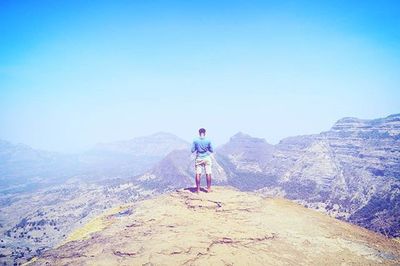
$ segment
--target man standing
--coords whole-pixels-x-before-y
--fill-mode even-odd
[[[210,154],[213,153],[213,148],[210,140],[205,137],[206,131],[204,128],[199,128],[199,138],[196,138],[193,142],[191,150],[192,153],[196,151],[195,167],[196,177],[195,175],[196,187],[196,192],[199,193],[200,189],[200,177],[202,172],[202,168],[206,169],[205,170],[207,183],[207,187],[206,191],[209,192],[211,191],[211,159]]]

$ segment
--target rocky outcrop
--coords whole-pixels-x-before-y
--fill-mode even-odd
[[[56,248],[45,252],[29,265],[205,265],[231,265],[235,264],[258,265],[334,265],[343,264],[366,265],[394,265],[400,263],[400,243],[357,226],[331,218],[327,215],[306,208],[288,200],[275,198],[263,198],[251,193],[242,192],[226,187],[214,187],[214,192],[197,194],[188,189],[182,189],[150,199],[132,204],[98,217],[80,230],[80,235]]]

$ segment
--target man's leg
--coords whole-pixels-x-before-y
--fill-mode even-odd
[[[199,193],[200,189],[200,178],[201,174],[196,173],[195,179],[196,183],[196,192]]]
[[[211,161],[211,157],[208,156],[206,160],[205,167],[206,174],[207,186],[207,192],[210,192],[211,190],[211,167],[212,163]]]
[[[201,174],[200,163],[201,163],[199,159],[197,157],[195,160],[195,176],[196,188],[196,192],[199,193],[200,189],[200,178]]]
[[[207,186],[207,191],[210,192],[211,190],[211,174],[206,174]]]

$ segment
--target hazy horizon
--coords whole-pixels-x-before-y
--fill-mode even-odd
[[[71,150],[48,150],[36,147],[32,147],[32,146],[26,143],[13,143],[12,141],[1,139],[0,140],[8,141],[14,144],[24,144],[36,149],[44,150],[53,152],[70,153],[76,153],[81,152],[94,147],[95,145],[115,142],[122,141],[128,141],[136,138],[147,137],[157,134],[161,134],[165,133],[174,135],[189,143],[191,143],[196,136],[197,138],[197,132],[193,134],[192,138],[184,138],[174,133],[161,130],[145,135],[136,136],[126,139],[120,139],[101,141],[103,142],[92,143],[81,149]],[[246,131],[241,130],[234,133],[227,137],[225,141],[221,142],[213,142],[216,147],[226,144],[230,138],[239,133],[249,134]],[[268,141],[265,137],[261,136],[255,136],[248,134],[252,137],[261,138],[265,139],[269,143],[274,145],[279,143],[283,139],[290,137],[300,136],[298,135],[294,135],[286,136],[280,139],[276,142],[272,142]],[[213,136],[211,136],[207,131],[207,137],[213,140]],[[318,134],[326,130],[324,130],[319,132],[311,133],[309,134]],[[378,118],[369,118],[366,120],[375,119],[380,119]],[[390,114],[384,117],[391,115],[396,115],[394,114]],[[367,119],[365,118],[358,118],[361,119]],[[304,135],[310,135],[308,134],[301,134]],[[384,118],[383,116],[379,118]]]
[[[205,127],[217,146],[227,142],[232,135],[241,131],[275,144],[285,137],[308,134],[315,134],[328,130],[339,118],[356,117],[363,119],[376,119],[400,112],[400,4],[396,1],[337,1],[333,2],[287,1],[210,1],[193,2],[181,1],[89,2],[69,1],[13,2],[0,3],[0,138],[15,143],[23,143],[38,149],[62,152],[82,151],[100,142],[111,142],[149,135],[161,131],[168,132],[190,142],[197,134],[198,128]]]

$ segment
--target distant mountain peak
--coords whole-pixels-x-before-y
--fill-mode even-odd
[[[331,130],[337,131],[358,128],[365,128],[365,126],[369,126],[384,125],[388,123],[395,123],[397,128],[400,126],[400,114],[393,114],[383,118],[371,119],[362,119],[354,117],[345,117],[340,119],[332,126]]]
[[[248,134],[244,133],[240,131],[238,132],[230,138],[251,138],[253,137]]]
[[[160,139],[164,139],[167,141],[179,142],[181,144],[188,144],[187,141],[186,141],[171,133],[165,132],[160,131],[152,134],[143,136],[135,137],[131,139],[127,140],[123,140],[112,142],[99,143],[95,145],[95,148],[101,148],[113,146],[117,145],[120,146],[124,146],[138,144],[145,144],[145,142],[149,142],[150,144],[153,140],[154,141],[160,142]]]
[[[344,117],[340,119],[334,124],[345,123],[347,123],[362,122],[366,120],[355,117]]]
[[[270,145],[264,138],[260,138],[254,137],[248,134],[244,133],[240,131],[240,132],[237,133],[230,138],[230,142],[226,143],[228,144],[233,142],[234,143],[259,143]]]
[[[337,121],[335,124],[346,123],[362,122],[377,121],[384,121],[390,119],[396,118],[400,119],[400,113],[396,114],[392,114],[382,118],[370,119],[363,119],[355,117],[344,117],[338,120]]]
[[[400,117],[400,113],[396,113],[398,114],[392,114],[386,117],[389,117],[387,118],[392,117]]]
[[[3,146],[11,146],[12,144],[8,141],[1,139],[0,140],[0,147]]]
[[[387,120],[393,120],[400,121],[400,113],[396,114],[394,114],[390,115],[385,118]]]
[[[169,132],[159,131],[157,132],[156,132],[148,136],[149,137],[163,137],[176,138],[180,138],[174,134]]]

